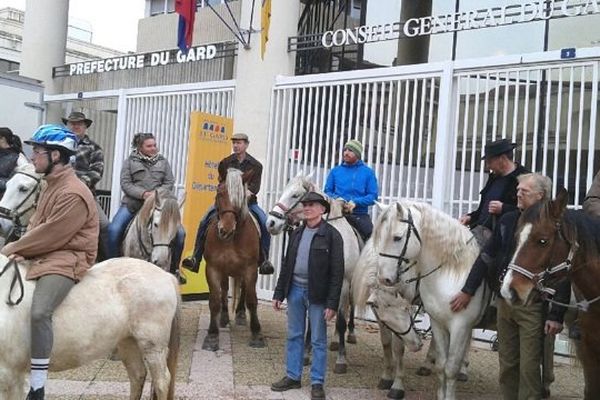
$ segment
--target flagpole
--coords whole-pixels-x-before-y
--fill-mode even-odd
[[[248,49],[250,46],[251,35],[253,32],[253,20],[255,8],[255,0],[253,0],[252,3],[252,8],[251,12],[250,21],[248,32],[248,36],[247,43]]]
[[[241,43],[246,47],[247,45],[243,38],[241,38],[221,16],[216,11],[208,1],[207,3],[206,3],[213,12],[230,31],[240,43]]]
[[[241,38],[243,38],[243,34],[241,29],[236,20],[229,6],[227,1],[224,2],[224,3],[238,31]],[[243,43],[245,48],[247,48],[249,47],[249,43],[248,41],[244,41]]]

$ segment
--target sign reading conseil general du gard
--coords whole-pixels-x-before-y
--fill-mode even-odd
[[[322,45],[327,48],[331,47],[398,39],[402,37],[414,37],[435,34],[511,25],[512,24],[524,23],[564,17],[572,17],[596,14],[600,14],[600,0],[538,0],[519,4],[494,7],[485,9],[408,19],[405,23],[397,22],[388,24],[369,26],[362,26],[325,32],[321,38]]]
[[[153,52],[144,54],[130,55],[105,59],[88,61],[70,64],[68,66],[70,76],[90,74],[132,69],[138,69],[150,66],[150,67],[175,63],[183,63],[214,59],[217,53],[217,47],[213,45],[191,47],[186,55],[180,49],[176,52],[170,50]]]

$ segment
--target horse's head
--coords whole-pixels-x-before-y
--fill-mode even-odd
[[[7,220],[12,222],[13,229],[25,230],[29,222],[29,219],[34,212],[36,203],[41,187],[41,175],[35,172],[34,164],[27,164],[16,168],[13,176],[7,181],[5,193],[0,201],[0,217],[5,221]]]
[[[315,186],[310,180],[312,173],[305,177],[301,172],[290,180],[283,190],[283,192],[279,199],[269,214],[266,224],[267,228],[271,235],[276,235],[282,232],[283,230],[299,223],[302,218],[302,206],[301,201],[308,192],[315,190]]]
[[[230,168],[227,173],[226,180],[217,187],[217,192],[215,202],[215,206],[218,213],[217,233],[220,239],[225,240],[231,239],[235,233],[238,222],[244,220],[248,215],[248,210],[246,196],[246,183],[254,174],[253,169],[244,173],[238,169]]]
[[[555,200],[536,204],[524,211],[519,220],[516,232],[516,249],[502,283],[501,294],[509,302],[520,301],[524,303],[528,301],[535,288],[544,291],[548,282],[563,277],[571,263],[575,248],[570,244],[561,227],[568,200],[568,195],[566,189],[561,189]]]
[[[166,270],[169,270],[170,265],[170,244],[174,239],[181,221],[179,206],[176,199],[168,191],[158,190],[151,196],[146,201],[143,208],[147,207],[149,219],[147,224],[151,241],[151,248],[150,261],[154,264]],[[146,211],[142,209],[140,213]]]
[[[386,286],[407,285],[406,278],[411,277],[414,272],[412,268],[416,262],[421,250],[421,237],[420,233],[421,215],[420,211],[409,204],[399,202],[390,207],[380,214],[374,228],[373,237],[374,245],[379,255],[378,278],[380,284]],[[407,292],[403,290],[404,295],[408,298],[413,298]]]
[[[422,346],[421,336],[414,330],[414,320],[411,313],[412,312],[411,305],[408,301],[401,297],[397,291],[384,288],[375,288],[372,292],[367,302],[380,323],[386,327],[405,343],[408,347],[410,351],[419,351]]]

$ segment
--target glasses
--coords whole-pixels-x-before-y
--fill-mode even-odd
[[[32,153],[32,156],[43,155],[41,154],[46,154],[49,152],[47,151],[38,151],[34,150]]]

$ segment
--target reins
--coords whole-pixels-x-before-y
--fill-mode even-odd
[[[19,304],[23,300],[24,294],[24,286],[23,281],[18,265],[17,261],[13,258],[8,261],[0,272],[0,277],[11,268],[9,267],[14,267],[14,272],[10,286],[7,299],[6,304],[10,306],[15,306]],[[11,296],[14,289],[18,282],[20,292],[20,296],[14,301],[12,300]]]

